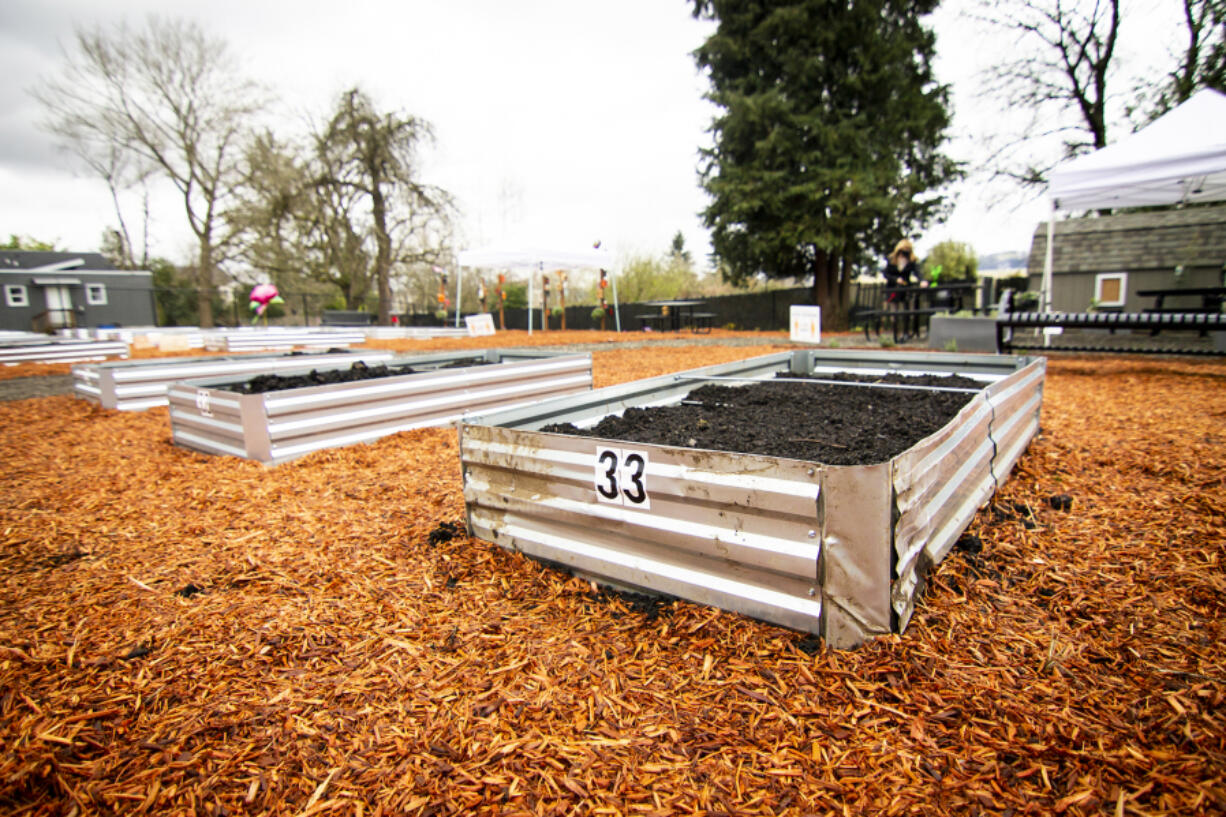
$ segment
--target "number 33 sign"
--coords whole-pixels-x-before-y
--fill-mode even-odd
[[[612,448],[601,448],[596,451],[595,472],[595,490],[598,501],[645,509],[651,509],[646,483],[647,452]]]

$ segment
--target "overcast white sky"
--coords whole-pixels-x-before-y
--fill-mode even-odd
[[[715,109],[701,99],[706,86],[689,53],[711,32],[711,24],[693,19],[685,0],[407,0],[391,3],[368,0],[212,0],[207,3],[173,0],[1,0],[0,16],[0,235],[21,234],[84,250],[97,249],[101,232],[115,221],[103,182],[82,174],[37,126],[42,114],[27,89],[41,77],[55,74],[76,28],[127,20],[139,26],[149,13],[192,18],[229,42],[240,70],[271,88],[278,100],[274,129],[289,133],[310,113],[323,114],[343,89],[360,84],[382,107],[403,109],[432,122],[438,141],[427,154],[426,180],[452,192],[459,202],[461,249],[506,242],[581,245],[600,239],[616,253],[664,252],[678,229],[699,257],[710,249],[698,215],[707,200],[697,183],[697,153]],[[989,211],[987,192],[978,181],[959,187],[957,208],[948,223],[934,228],[918,243],[920,251],[945,238],[971,242],[981,254],[1009,250],[1028,251],[1031,235],[1047,209],[1039,200]],[[959,0],[933,17],[939,38],[941,79],[954,84],[957,140],[953,151],[962,157],[975,150],[987,111],[975,97],[976,73],[990,54],[957,16]],[[191,241],[172,196],[155,201],[153,251],[182,261],[191,255]],[[1174,0],[1132,0],[1138,6],[1175,10]]]

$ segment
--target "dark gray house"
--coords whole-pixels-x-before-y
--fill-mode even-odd
[[[1082,312],[1094,304],[1105,309],[1140,311],[1154,306],[1154,298],[1136,296],[1138,290],[1221,287],[1226,266],[1226,204],[1115,215],[1074,218],[1055,223],[1052,274],[1052,308],[1056,311]],[[1035,230],[1027,268],[1031,291],[1040,291],[1042,284],[1047,226],[1044,221]],[[1168,300],[1166,307],[1195,306],[1201,299],[1191,298]]]
[[[118,270],[99,253],[55,252],[0,250],[0,329],[22,331],[53,331],[60,328],[114,326],[153,326],[157,320],[151,272]]]

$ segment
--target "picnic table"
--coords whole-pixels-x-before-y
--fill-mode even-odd
[[[1220,314],[1226,297],[1226,287],[1204,287],[1200,288],[1170,288],[1138,290],[1136,294],[1141,297],[1154,297],[1155,307],[1143,310],[1144,313],[1159,314],[1181,313],[1186,314]],[[1183,297],[1200,298],[1200,306],[1189,306],[1171,307],[1165,306],[1165,299],[1170,298]],[[1156,328],[1150,331],[1152,335],[1157,335],[1160,330]],[[1200,330],[1201,337],[1205,335],[1205,329]]]
[[[1172,288],[1140,290],[1135,293],[1141,297],[1155,297],[1155,304],[1153,308],[1143,310],[1149,313],[1194,313],[1201,312],[1209,314],[1215,314],[1221,312],[1223,303],[1226,299],[1226,287],[1206,287],[1202,288]],[[1182,296],[1201,298],[1201,303],[1199,307],[1165,307],[1165,298]]]
[[[677,331],[687,327],[694,333],[709,332],[715,314],[707,312],[696,312],[694,307],[703,306],[706,302],[702,300],[668,299],[644,302],[644,305],[657,307],[661,310],[657,313],[636,316],[643,330],[650,328],[659,331]]]
[[[888,298],[891,293],[900,296],[894,302],[885,304],[882,309],[862,313],[866,339],[871,340],[870,331],[881,333],[883,323],[887,321],[891,325],[894,342],[901,343],[920,336],[926,325],[925,319],[935,314],[963,311],[966,297],[973,294],[978,286],[974,281],[928,286],[887,287],[885,291]],[[890,307],[897,303],[897,308]]]

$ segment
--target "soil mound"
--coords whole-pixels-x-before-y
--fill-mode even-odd
[[[784,375],[781,382],[765,382],[742,386],[706,385],[691,391],[680,405],[648,408],[629,408],[620,416],[609,416],[587,430],[563,423],[544,427],[542,431],[691,448],[757,454],[820,462],[831,465],[863,465],[885,462],[946,425],[984,384],[962,376],[901,375],[865,376],[839,373],[811,377]],[[937,389],[964,389],[968,391],[942,391]]]
[[[464,368],[488,364],[484,359],[475,358],[456,361],[436,367],[414,368],[408,365],[390,366],[384,364],[368,365],[361,361],[355,361],[349,369],[313,370],[304,375],[283,376],[274,373],[258,375],[232,389],[243,394],[257,394],[305,387],[336,384],[411,374],[437,369]]]

